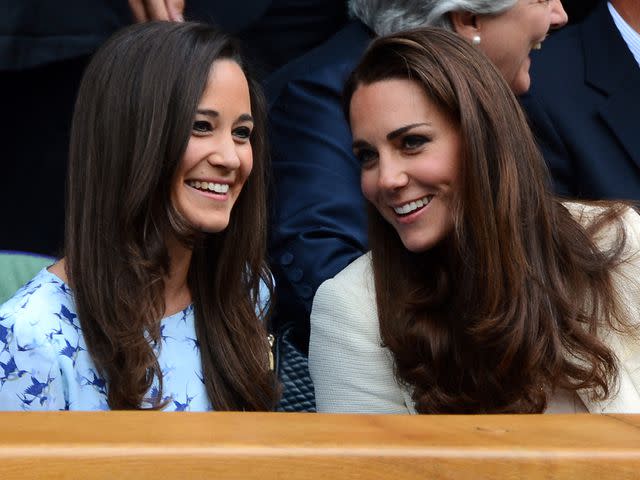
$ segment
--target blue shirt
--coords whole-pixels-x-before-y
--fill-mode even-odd
[[[99,374],[88,352],[77,316],[72,291],[60,278],[43,269],[0,308],[0,410],[108,410],[107,397],[107,382]],[[204,411],[212,409],[203,381],[199,347],[195,332],[193,305],[161,320],[161,342],[156,349],[164,383],[162,395],[168,402],[164,411]],[[154,399],[158,394],[155,382],[147,396]]]

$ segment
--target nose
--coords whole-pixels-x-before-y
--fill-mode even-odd
[[[379,159],[378,172],[378,187],[383,190],[394,191],[399,189],[407,185],[409,178],[402,166],[401,160],[395,159],[393,157],[384,159],[381,154]]]
[[[564,26],[568,21],[568,16],[566,12],[563,7],[561,0],[551,0],[551,16],[550,29],[558,29]]]
[[[207,158],[209,163],[213,166],[221,167],[227,170],[234,170],[240,168],[240,158],[237,150],[238,146],[231,135],[220,140],[212,138],[212,152]]]

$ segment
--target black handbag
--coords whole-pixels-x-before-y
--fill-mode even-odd
[[[282,386],[282,395],[276,410],[280,412],[316,412],[315,392],[309,372],[307,356],[299,350],[292,340],[293,330],[292,324],[284,324],[276,334],[274,350],[276,372]]]

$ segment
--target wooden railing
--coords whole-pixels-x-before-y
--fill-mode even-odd
[[[0,480],[33,478],[178,479],[194,478],[260,480],[283,479],[475,479],[640,479],[640,415],[438,416],[373,416],[298,414],[112,412],[67,412],[33,413],[0,413]]]

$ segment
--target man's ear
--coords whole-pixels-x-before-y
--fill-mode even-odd
[[[476,36],[480,34],[477,23],[477,15],[473,13],[465,11],[454,11],[449,13],[451,23],[455,32],[470,41]]]

